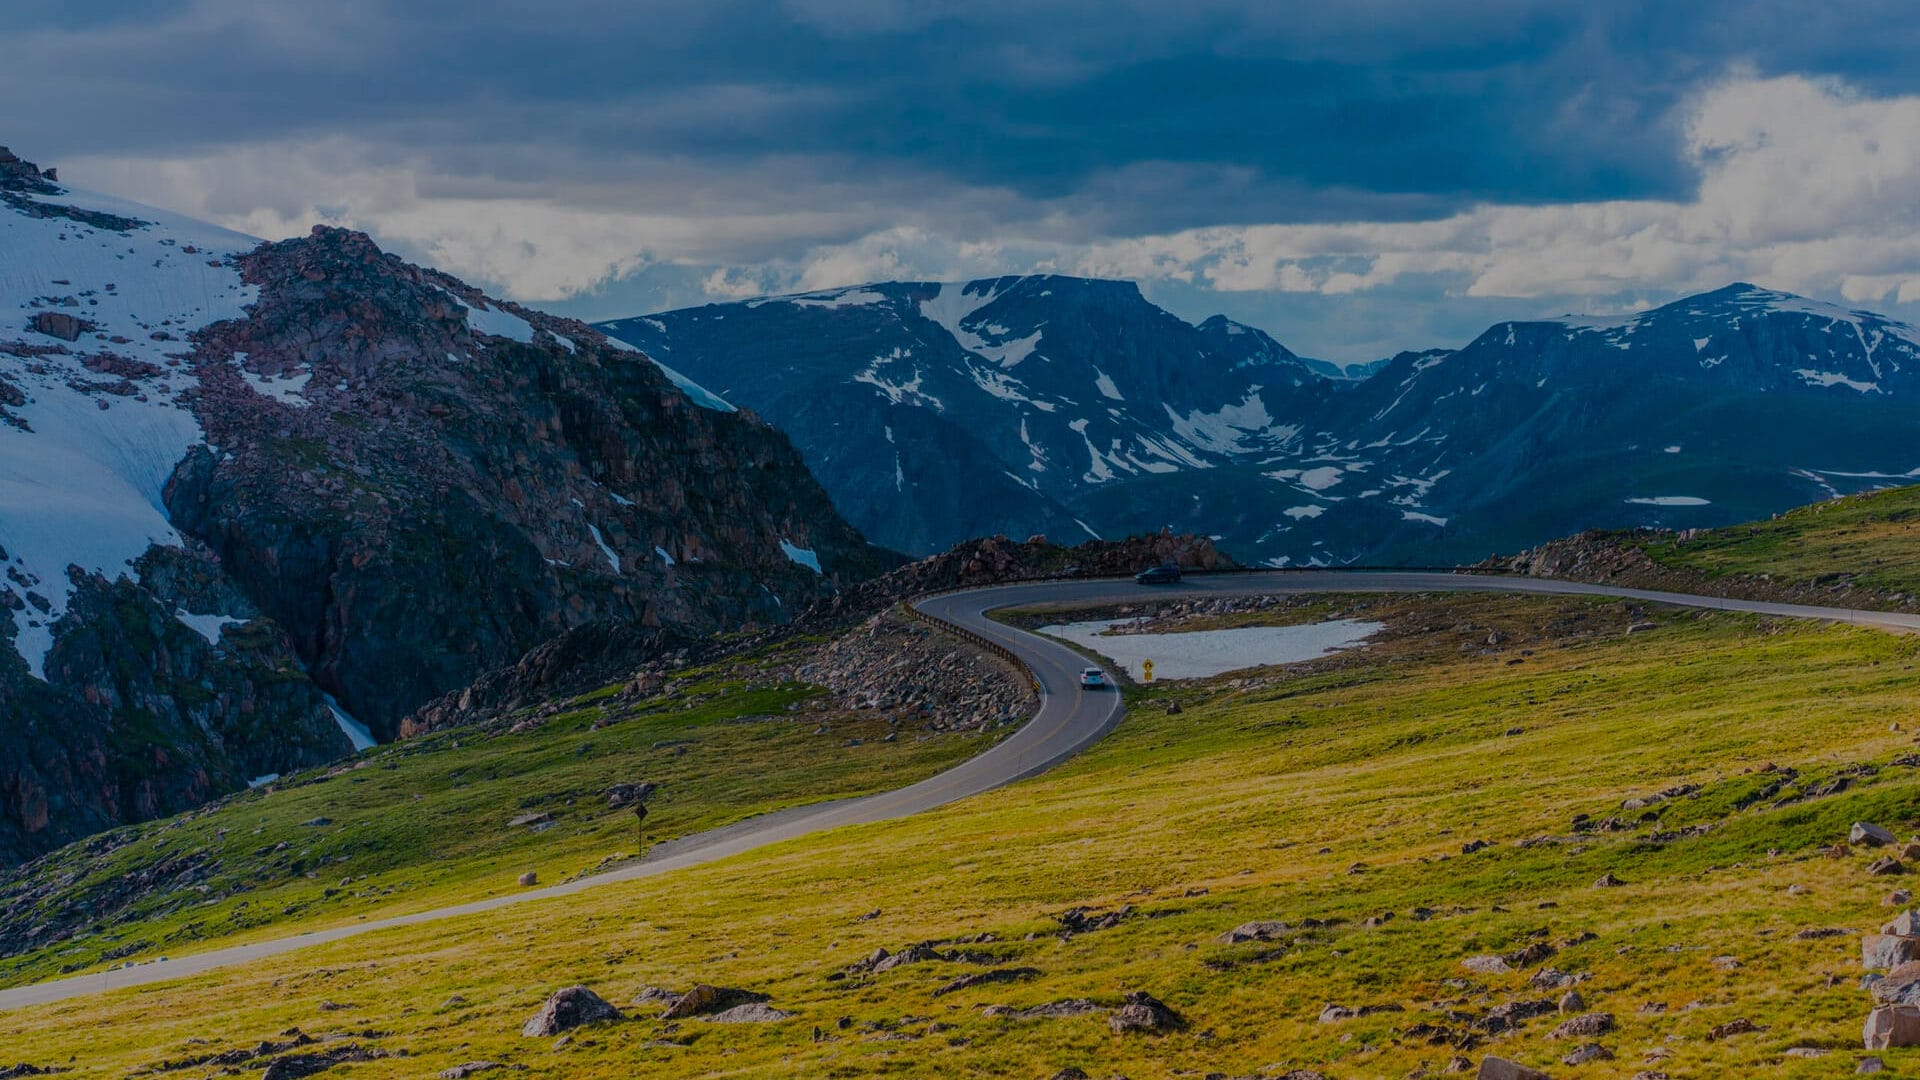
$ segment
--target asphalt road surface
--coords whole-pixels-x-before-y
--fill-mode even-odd
[[[1116,691],[1081,689],[1077,674],[1088,664],[1082,655],[1058,642],[994,622],[988,611],[1046,603],[1078,603],[1307,592],[1381,592],[1486,591],[1626,598],[1671,605],[1824,620],[1906,631],[1920,630],[1920,616],[1696,596],[1544,579],[1439,573],[1347,571],[1282,571],[1193,577],[1180,585],[1142,586],[1115,580],[1051,581],[988,587],[917,600],[921,613],[1004,646],[1030,668],[1041,690],[1041,706],[1029,723],[985,752],[933,777],[893,791],[770,814],[658,846],[644,861],[603,875],[545,888],[528,889],[459,905],[347,925],[0,991],[0,1010],[49,1003],[103,991],[172,980],[378,930],[408,926],[566,896],[612,883],[655,876],[843,825],[876,822],[916,814],[1044,771],[1091,745],[1118,724],[1123,711]]]

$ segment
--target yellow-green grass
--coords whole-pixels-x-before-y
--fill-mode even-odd
[[[1818,503],[1788,511],[1771,520],[1724,527],[1683,542],[1669,536],[1643,544],[1648,554],[1661,565],[1717,576],[1764,575],[1781,584],[1823,584],[1845,580],[1858,587],[1886,593],[1920,594],[1920,486],[1908,486]]]
[[[1525,975],[1472,976],[1462,957],[1517,949],[1540,927],[1554,942],[1594,933],[1547,962],[1591,977],[1579,989],[1621,1029],[1597,1039],[1617,1057],[1578,1068],[1580,1077],[1631,1076],[1657,1046],[1671,1076],[1826,1076],[1844,1073],[1866,1009],[1852,936],[1798,941],[1804,927],[1873,928],[1893,879],[1867,876],[1863,852],[1834,860],[1818,853],[1860,818],[1911,832],[1920,804],[1913,768],[1887,764],[1910,749],[1920,702],[1914,638],[1861,629],[1660,611],[1657,629],[1628,635],[1622,606],[1558,598],[1430,598],[1434,625],[1537,633],[1541,627],[1618,628],[1569,644],[1417,656],[1395,652],[1297,676],[1130,691],[1132,710],[1119,731],[1062,770],[925,815],[807,838],[710,866],[469,919],[378,934],[191,980],[0,1015],[0,1056],[117,1076],[164,1059],[249,1044],[287,1029],[384,1033],[358,1041],[410,1056],[343,1066],[328,1076],[417,1077],[476,1058],[527,1065],[532,1076],[1048,1076],[1065,1066],[1140,1079],[1313,1066],[1338,1079],[1438,1071],[1454,1051],[1393,1032],[1526,996]],[[518,1028],[552,989],[583,981],[623,1007],[647,984],[681,988],[696,981],[760,990],[797,1017],[776,1025],[661,1024],[650,1018],[579,1029],[566,1041],[521,1038]],[[928,961],[871,977],[831,977],[873,949],[987,933],[1002,963],[1040,968],[1039,978],[934,997],[934,988],[976,966]],[[1019,1021],[983,1015],[988,1002],[1023,1006],[1083,995],[1111,1005],[1132,988],[1153,992],[1188,1018],[1184,1032],[1113,1035],[1101,1017]],[[1654,844],[1644,829],[1521,848],[1518,840],[1569,835],[1573,814],[1623,815],[1622,800],[1688,782],[1702,793],[1657,804],[1661,829],[1711,822],[1706,835]],[[1777,808],[1734,809],[1787,765],[1817,782],[1862,761],[1883,766],[1838,794]],[[1243,920],[1345,919],[1295,936],[1278,957],[1215,940]],[[1554,1017],[1474,1049],[1550,1066],[1575,1044],[1547,1040]],[[1117,927],[1060,940],[1051,916],[1073,905],[1138,909]],[[1316,1019],[1328,1002],[1407,1009],[1324,1025]],[[1709,1029],[1739,1016],[1766,1030],[1711,1043]],[[1790,1046],[1833,1047],[1837,1058],[1782,1058]],[[1911,1051],[1891,1051],[1894,1076],[1920,1065]],[[1474,838],[1497,846],[1462,856]],[[1596,889],[1605,872],[1627,884]]]
[[[0,986],[98,967],[420,910],[515,890],[525,870],[546,885],[635,854],[642,841],[635,817],[603,794],[612,785],[649,779],[660,786],[644,829],[649,845],[797,804],[892,789],[984,750],[992,737],[973,734],[917,739],[911,729],[890,744],[885,713],[820,711],[818,688],[752,677],[791,658],[796,642],[759,657],[684,673],[673,696],[623,703],[615,686],[564,703],[523,731],[455,730],[379,748],[349,764],[300,774],[205,811],[135,826],[70,846],[11,876],[0,889],[0,907],[19,888],[49,886],[29,917],[56,923],[63,912],[104,904],[121,882],[145,874],[166,882],[123,910],[101,911],[90,933],[0,961]],[[549,814],[552,826],[514,825],[514,818]]]

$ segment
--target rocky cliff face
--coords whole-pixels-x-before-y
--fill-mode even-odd
[[[488,299],[459,281],[383,254],[363,235],[329,228],[274,245],[59,186],[49,174],[0,151],[0,640],[10,646],[0,658],[0,863],[106,826],[175,811],[262,775],[308,766],[350,752],[348,715],[388,739],[408,713],[576,626],[612,623],[698,634],[781,623],[843,586],[895,565],[842,521],[783,436],[750,413],[697,405],[649,358],[586,327]]]

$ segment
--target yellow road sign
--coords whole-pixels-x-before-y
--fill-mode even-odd
[[[1154,678],[1154,665],[1152,660],[1142,660],[1142,682],[1152,682]]]

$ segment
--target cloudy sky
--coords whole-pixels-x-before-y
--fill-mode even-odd
[[[594,319],[734,297],[896,278],[948,280],[1037,270],[1136,278],[1155,300],[1192,319],[1219,311],[1268,328],[1298,350],[1347,362],[1466,339],[1496,319],[1576,311],[1617,312],[1742,279],[1920,319],[1920,17],[1908,0],[1739,0],[1548,2],[1533,0],[759,0],[301,0],[6,0],[0,12],[0,141],[80,185],[196,214],[272,239],[327,221],[365,229],[390,248],[512,297]]]

